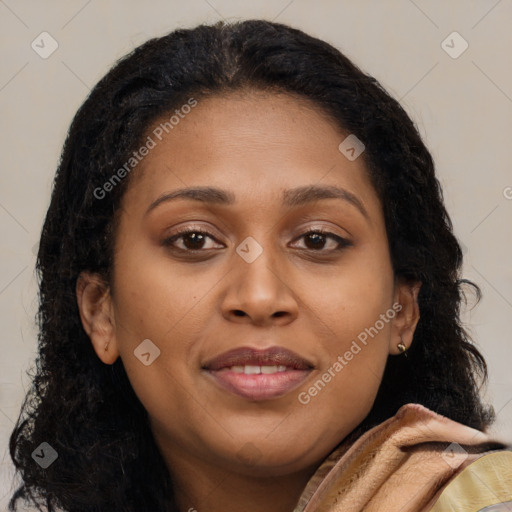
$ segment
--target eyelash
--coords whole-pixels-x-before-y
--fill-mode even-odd
[[[188,228],[188,227],[179,230],[173,235],[163,241],[163,245],[179,251],[196,254],[214,249],[184,249],[173,247],[173,243],[180,238],[186,235],[194,233],[195,234],[200,234],[206,236],[219,243],[211,233],[200,228]],[[296,240],[311,234],[319,234],[332,239],[338,243],[338,247],[329,251],[321,249],[318,250],[305,248],[301,250],[316,252],[314,253],[330,253],[343,250],[343,249],[352,245],[348,240],[333,233],[319,228],[321,229],[313,229],[303,233]]]

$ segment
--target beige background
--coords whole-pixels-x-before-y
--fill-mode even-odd
[[[69,122],[91,88],[117,59],[147,39],[175,29],[223,19],[264,18],[290,24],[337,46],[365,70],[376,77],[401,102],[416,122],[433,154],[457,236],[463,242],[466,255],[464,275],[481,285],[485,297],[478,307],[463,315],[490,365],[490,384],[486,394],[499,415],[494,432],[512,443],[512,370],[511,366],[512,262],[512,180],[510,142],[512,134],[512,69],[510,51],[512,47],[512,2],[505,0],[452,1],[400,0],[373,1],[295,0],[254,1],[214,0],[109,1],[91,0],[56,1],[0,0],[0,111],[2,130],[0,157],[0,309],[2,316],[0,375],[0,509],[4,511],[7,496],[11,494],[12,467],[5,448],[29,378],[25,374],[33,362],[36,348],[33,318],[36,310],[35,249],[49,198],[52,180]],[[30,46],[43,30],[51,34],[60,46],[48,59],[42,59]],[[470,46],[457,59],[450,57],[440,44],[455,30]],[[452,37],[446,41],[455,53],[464,42]]]

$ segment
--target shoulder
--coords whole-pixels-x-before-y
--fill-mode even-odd
[[[507,449],[489,452],[479,457],[460,472],[444,487],[439,497],[429,512],[505,512],[512,511],[512,447]]]

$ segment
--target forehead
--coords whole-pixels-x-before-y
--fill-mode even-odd
[[[152,142],[152,148],[140,163],[127,193],[132,201],[141,201],[148,204],[163,192],[190,186],[213,186],[231,189],[237,199],[248,201],[257,197],[266,200],[281,198],[283,189],[312,185],[327,185],[342,186],[362,198],[363,203],[378,200],[371,184],[363,156],[351,161],[339,151],[339,145],[348,135],[311,100],[293,95],[250,90],[199,99],[193,108],[179,108],[162,116],[149,127],[146,135]]]

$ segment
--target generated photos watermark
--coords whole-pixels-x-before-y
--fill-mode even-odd
[[[357,340],[353,339],[350,348],[342,355],[338,355],[336,360],[317,380],[313,385],[309,387],[307,391],[303,391],[298,394],[298,400],[302,405],[306,405],[323,390],[328,383],[332,381],[355,356],[360,353],[362,349],[368,344],[368,337],[374,338],[385,326],[391,320],[395,317],[397,313],[401,311],[402,305],[398,303],[394,303],[386,312],[380,315],[379,319],[375,322],[373,326],[366,328],[357,335]]]
[[[190,98],[184,105],[174,111],[174,115],[171,116],[168,121],[163,122],[158,125],[147,138],[143,145],[136,151],[135,150],[125,163],[114,172],[112,176],[100,187],[94,189],[93,194],[95,198],[101,200],[119,184],[158,144],[163,139],[165,135],[170,133],[186,116],[199,103],[194,98]]]

